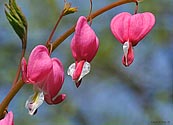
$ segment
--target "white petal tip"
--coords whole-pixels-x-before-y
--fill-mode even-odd
[[[31,115],[34,115],[36,112],[39,106],[43,103],[44,99],[44,97],[43,92],[37,92],[35,93],[29,97],[25,104],[25,108],[28,109],[28,113]]]
[[[72,76],[75,70],[75,63],[74,63],[70,65],[67,71],[67,74],[71,76]]]
[[[123,50],[125,55],[129,54],[128,53],[129,46],[129,42],[128,41],[124,43],[123,46]]]
[[[85,62],[83,66],[83,68],[80,76],[78,80],[76,81],[78,82],[86,75],[90,72],[90,67],[91,69],[90,63],[86,62]]]
[[[89,62],[85,62],[83,66],[81,74],[79,78],[77,78],[79,79],[74,82],[79,82],[82,78],[90,72],[90,69],[91,67]],[[76,67],[76,64],[74,63],[70,65],[68,69],[67,74],[71,76],[72,77]]]
[[[123,46],[123,50],[125,58],[125,62],[127,66],[128,65],[127,60],[128,53],[129,47],[130,46],[128,41],[124,43]]]

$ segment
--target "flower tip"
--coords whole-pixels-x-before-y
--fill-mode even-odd
[[[58,104],[64,101],[66,97],[66,94],[63,94],[59,95],[56,99],[52,99],[52,104]]]
[[[45,95],[45,99],[46,103],[50,105],[57,104],[58,104],[65,100],[66,96],[66,94],[60,94],[62,95],[58,95],[52,98],[50,98],[50,97]]]
[[[77,88],[80,86],[82,79],[78,80],[80,81],[75,82]]]
[[[66,96],[66,94],[61,94],[62,101],[65,100]]]
[[[125,67],[129,67],[132,63],[134,59],[135,58],[132,58],[126,59],[125,56],[123,56],[122,61],[122,62]]]
[[[129,67],[130,65],[131,64],[127,64],[123,62],[123,64],[125,67]]]

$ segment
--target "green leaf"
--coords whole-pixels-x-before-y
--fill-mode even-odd
[[[17,5],[15,0],[9,0],[9,4],[5,4],[5,12],[7,19],[13,28],[17,35],[18,35],[22,42],[22,47],[26,48],[27,38],[27,21],[23,13],[22,14],[22,10],[17,6],[19,5]]]

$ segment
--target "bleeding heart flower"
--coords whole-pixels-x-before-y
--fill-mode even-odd
[[[34,115],[36,112],[38,108],[43,102],[44,100],[49,104],[57,104],[61,102],[65,99],[66,95],[64,94],[58,95],[59,92],[62,87],[64,80],[64,71],[62,63],[56,58],[50,58],[50,55],[47,48],[46,47],[42,45],[39,45],[34,48],[29,57],[28,64],[28,66],[25,59],[23,57],[22,62],[22,80],[23,78],[24,82],[29,83],[34,85],[34,89],[35,93],[31,96],[29,98],[26,102],[25,106],[28,110],[30,115]]]
[[[78,20],[76,25],[74,37],[72,38],[71,45],[72,54],[75,60],[75,63],[71,64],[67,72],[68,76],[69,74],[75,82],[77,87],[79,87],[80,84],[83,77],[90,72],[90,63],[95,56],[97,52],[99,45],[99,41],[95,33],[89,25],[88,26],[87,19],[83,16],[81,16]]]
[[[122,59],[122,63],[126,66],[128,66],[133,62],[134,58],[133,47],[137,45],[139,41],[143,39],[151,30],[153,27],[155,23],[155,18],[153,14],[149,12],[141,13],[136,14],[132,15],[131,14],[126,12],[122,12],[114,17],[111,22],[110,27],[113,34],[117,40],[123,44],[123,47],[124,55]]]
[[[0,125],[14,125],[14,119],[12,111],[10,111],[10,113],[9,111],[7,115],[6,113],[6,116],[2,119],[0,121]]]

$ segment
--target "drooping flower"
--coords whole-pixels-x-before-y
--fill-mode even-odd
[[[11,110],[10,113],[9,111],[7,115],[6,113],[6,116],[2,119],[0,121],[0,125],[14,125],[14,119],[13,112]]]
[[[110,27],[113,34],[117,40],[123,44],[123,47],[124,55],[122,59],[122,63],[126,66],[128,66],[133,62],[134,58],[133,47],[137,45],[139,41],[143,39],[151,30],[153,27],[155,23],[155,18],[153,14],[149,12],[141,13],[136,14],[132,15],[131,14],[126,12],[122,12],[114,17],[111,22]]]
[[[58,95],[59,92],[62,87],[64,80],[64,71],[62,63],[56,58],[50,58],[50,55],[47,48],[46,47],[42,45],[39,45],[34,48],[29,57],[28,64],[28,66],[25,59],[23,57],[22,62],[22,79],[27,83],[33,84],[35,93],[31,96],[29,98],[26,102],[25,106],[28,110],[30,115],[32,115],[36,113],[38,107],[42,104],[44,100],[49,104],[57,104],[61,102],[65,99],[66,95],[64,94]]]
[[[99,41],[95,33],[89,25],[88,26],[87,20],[84,16],[80,16],[78,20],[75,29],[75,33],[73,37],[71,42],[71,46],[72,54],[75,60],[75,63],[71,64],[67,72],[72,78],[75,82],[77,87],[79,87],[80,84],[83,77],[90,72],[90,63],[95,56],[97,52],[99,45]]]

